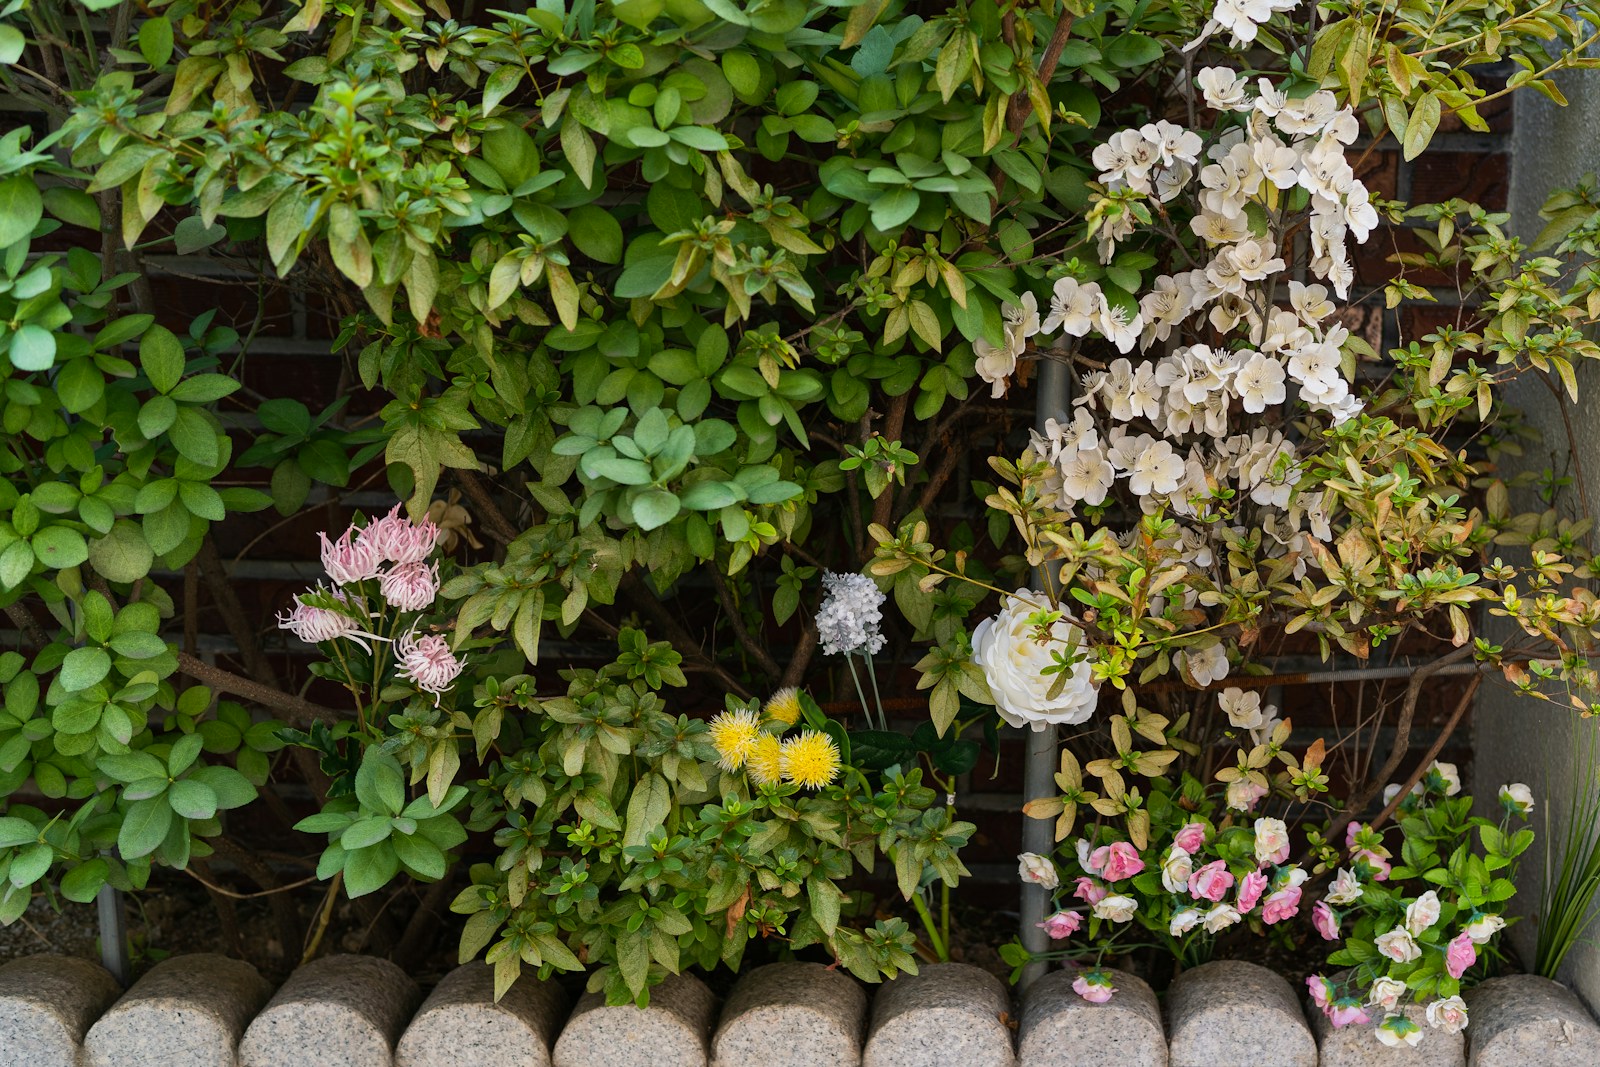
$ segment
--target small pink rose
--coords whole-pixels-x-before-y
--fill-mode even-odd
[[[1142,871],[1145,865],[1138,852],[1129,842],[1116,842],[1103,849],[1107,854],[1102,864],[1101,874],[1106,882],[1113,883],[1133,877]],[[1095,850],[1097,855],[1102,850]]]
[[[1306,980],[1310,996],[1317,1007],[1325,1012],[1328,1010],[1333,998],[1334,988],[1327,978],[1321,975],[1311,975]]]
[[[1190,877],[1188,884],[1189,891],[1194,898],[1219,903],[1234,884],[1235,879],[1222,860],[1216,860],[1196,870]]]
[[[1076,881],[1073,895],[1091,906],[1100,902],[1109,894],[1108,888],[1091,878],[1081,875]]]
[[[1291,886],[1268,895],[1263,905],[1262,917],[1265,924],[1272,925],[1290,918],[1297,914],[1302,893],[1298,886]]]
[[[1116,991],[1108,973],[1096,970],[1087,972],[1074,980],[1073,989],[1081,998],[1090,1003],[1101,1004],[1108,1002]]]
[[[1347,825],[1345,847],[1348,849],[1353,848],[1356,837],[1365,829],[1365,824],[1357,822],[1353,822]]]
[[[1370,1017],[1364,1010],[1359,998],[1347,997],[1333,1001],[1325,1010],[1334,1028],[1340,1028],[1353,1024],[1358,1025],[1370,1022]]]
[[[1337,917],[1326,901],[1319,901],[1312,909],[1312,922],[1315,929],[1324,940],[1331,941],[1339,940],[1339,922]]]
[[[1391,869],[1391,865],[1388,858],[1370,850],[1361,850],[1353,855],[1353,861],[1364,863],[1371,869],[1373,881],[1384,881],[1388,879]]]
[[[1268,879],[1261,871],[1257,870],[1249,873],[1240,880],[1236,907],[1242,914],[1251,911],[1257,904],[1268,885]]]
[[[1206,833],[1204,824],[1197,822],[1191,822],[1182,827],[1174,837],[1174,843],[1192,855],[1197,854],[1205,844]]]
[[[1463,973],[1476,962],[1476,948],[1470,936],[1464,931],[1449,943],[1446,953],[1446,969],[1451,978],[1460,979]]]
[[[1081,927],[1083,920],[1080,913],[1072,911],[1058,911],[1036,926],[1045,931],[1051,939],[1064,939],[1071,936]]]

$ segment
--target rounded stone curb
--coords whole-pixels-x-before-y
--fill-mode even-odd
[[[729,996],[712,1045],[711,1067],[831,1067],[857,1067],[861,1062],[863,1034],[867,1011],[867,996],[859,983],[847,973],[819,963],[777,963],[760,967],[741,977]]]
[[[1108,1002],[1094,1005],[1078,996],[1071,987],[1078,973],[1072,970],[1053,971],[1035,981],[1023,995],[1019,1035],[1018,1062],[1031,1067],[1168,1067],[1168,1050],[1158,1000],[1148,984],[1134,975],[1108,968],[1116,992]]]
[[[1469,1012],[1469,1067],[1593,1067],[1600,1062],[1600,1028],[1576,995],[1564,985],[1540,976],[1523,974],[1491,979],[1463,993]]]
[[[553,1049],[553,1067],[707,1067],[707,1042],[714,1016],[715,997],[701,981],[690,975],[674,975],[651,989],[649,1006],[643,1009],[630,1005],[608,1006],[602,993],[587,993],[579,1000]]]
[[[236,1067],[236,1051],[246,1027],[272,994],[272,985],[249,963],[217,954],[205,953],[171,957],[155,965],[93,1025],[83,1043],[87,1067],[138,1067],[159,1062],[164,1067]]]
[[[816,963],[769,963],[741,976],[728,997],[710,1054],[711,1067],[750,1067],[753,1063],[769,1067],[853,1067],[861,1063],[861,1042],[867,1022],[867,994],[850,974]]]
[[[1429,1027],[1424,1006],[1412,1003],[1405,1007],[1404,1014],[1423,1029],[1423,1037],[1417,1046],[1388,1047],[1377,1036],[1377,1028],[1384,1018],[1382,1010],[1368,1010],[1373,1020],[1366,1024],[1335,1028],[1329,1018],[1307,998],[1305,1008],[1319,1049],[1320,1067],[1464,1067],[1466,1060],[1466,1040],[1464,1032],[1452,1032]]]
[[[54,954],[39,954],[16,959],[0,967],[0,1061],[8,1067],[77,1067],[84,1036],[94,1021],[121,995],[121,985],[103,967],[89,960]]]
[[[421,997],[416,984],[400,967],[386,960],[356,955],[336,955],[316,960],[297,969],[250,1025],[239,1048],[239,1067],[392,1067],[394,1045]]]
[[[1222,1064],[1271,1064],[1275,1067],[1318,1067],[1318,1050],[1297,998],[1286,980],[1267,968],[1241,960],[1215,961],[1184,972],[1175,979],[1167,994],[1170,1067],[1215,1067]]]
[[[968,1067],[1012,1067],[1016,1063],[1011,1034],[1004,1019],[1010,1010],[1010,999],[1004,984],[995,976],[977,967],[956,962],[925,965],[917,975],[906,974],[881,985],[874,999],[871,1027],[863,1059],[863,1067],[947,1067],[953,1063]]]
[[[550,1067],[549,1051],[566,1012],[568,997],[558,984],[525,976],[516,981],[497,1004],[494,1000],[494,968],[476,960],[454,969],[431,993],[401,1038],[395,1054],[396,1067]]]

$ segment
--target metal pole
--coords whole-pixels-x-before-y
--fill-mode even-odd
[[[122,893],[109,885],[103,885],[99,891],[96,900],[101,956],[104,967],[126,988],[131,983],[131,963],[128,951],[125,902]]]
[[[1052,794],[1057,763],[1058,730],[1053,726],[1043,731],[1027,731],[1024,773],[1024,800]],[[1036,424],[1042,432],[1045,419],[1064,417],[1072,394],[1070,364],[1050,359],[1040,361],[1036,410]],[[1026,950],[1035,955],[1049,950],[1049,936],[1040,928],[1050,903],[1050,891],[1041,886],[1025,883],[1021,886],[1021,943]],[[1053,820],[1023,818],[1022,843],[1025,851],[1047,856],[1054,850]],[[1048,970],[1048,962],[1038,961],[1024,965],[1019,980],[1019,989],[1024,989]],[[1036,584],[1044,586],[1042,578],[1036,577]]]

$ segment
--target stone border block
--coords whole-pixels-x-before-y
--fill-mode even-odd
[[[1215,1067],[1222,1064],[1271,1064],[1275,1067],[1317,1067],[1319,1053],[1295,993],[1283,978],[1265,967],[1242,961],[1223,959],[1180,973],[1168,990],[1166,1008],[1170,1038],[1169,1053],[1171,1067]]]
[[[217,954],[202,953],[169,958],[155,965],[90,1029],[84,1043],[88,1067],[138,1067],[159,1062],[164,1067],[235,1067],[237,1047],[248,1023],[269,999],[273,986],[249,963]]]
[[[568,1008],[568,996],[555,981],[539,981],[528,974],[517,980],[497,1004],[494,1000],[494,968],[476,960],[456,968],[433,990],[400,1040],[395,1057],[396,1067],[550,1067],[550,1049]]]
[[[103,967],[89,960],[54,954],[41,954],[19,958],[0,967],[0,1059],[9,1067],[77,1067],[81,1044],[90,1026],[121,994],[121,986]]]
[[[556,1044],[552,1056],[553,1067],[707,1067],[707,1042],[714,1016],[716,998],[702,982],[690,975],[671,976],[650,990],[650,1005],[642,1010],[631,1005],[607,1006],[603,993],[588,993],[579,1000]]]
[[[297,969],[247,1029],[239,1050],[239,1067],[391,1067],[394,1045],[420,998],[418,987],[402,969],[388,960],[356,955],[337,955],[318,959]]]
[[[1463,993],[1469,1012],[1469,1067],[1593,1067],[1600,1062],[1600,1028],[1576,995],[1564,985],[1542,977],[1524,974],[1506,976],[1489,980]]]
[[[857,1067],[861,1062],[863,1034],[867,1011],[867,997],[860,984],[847,973],[818,963],[777,963],[760,967],[741,977],[727,1000],[712,1046],[712,1067],[833,1067]]]
[[[1012,1005],[1004,984],[995,976],[975,966],[957,963],[923,965],[918,975],[905,974],[882,985],[875,996],[870,1034],[863,1058],[863,1067],[947,1067],[953,1063],[967,1067],[1015,1067],[1011,1033],[1005,1021]]]
[[[1423,1005],[1406,1005],[1405,1014],[1423,1029],[1423,1038],[1416,1047],[1388,1047],[1377,1038],[1376,1030],[1383,1017],[1382,1009],[1369,1009],[1372,1021],[1366,1024],[1335,1028],[1329,1018],[1308,999],[1305,1007],[1319,1048],[1320,1067],[1464,1067],[1466,1060],[1466,1040],[1464,1032],[1449,1032],[1429,1027]]]
[[[1116,992],[1105,1004],[1091,1004],[1071,989],[1077,970],[1053,971],[1035,981],[1023,994],[1019,1036],[1018,1062],[1029,1067],[1168,1067],[1168,1050],[1158,1000],[1148,984],[1127,972],[1108,969]]]

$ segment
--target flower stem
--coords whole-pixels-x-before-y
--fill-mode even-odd
[[[848,667],[869,726],[874,726],[869,705],[853,662],[852,654],[846,652],[845,660]]]
[[[886,731],[888,730],[887,717],[876,678],[875,664],[870,653],[864,653],[864,657],[868,670],[868,674],[878,712],[881,728]]]
[[[936,957],[939,962],[948,962],[949,958],[947,941],[940,933],[940,927],[935,921],[923,899],[922,892],[918,890],[912,894],[911,900],[923,924],[925,932]]]

